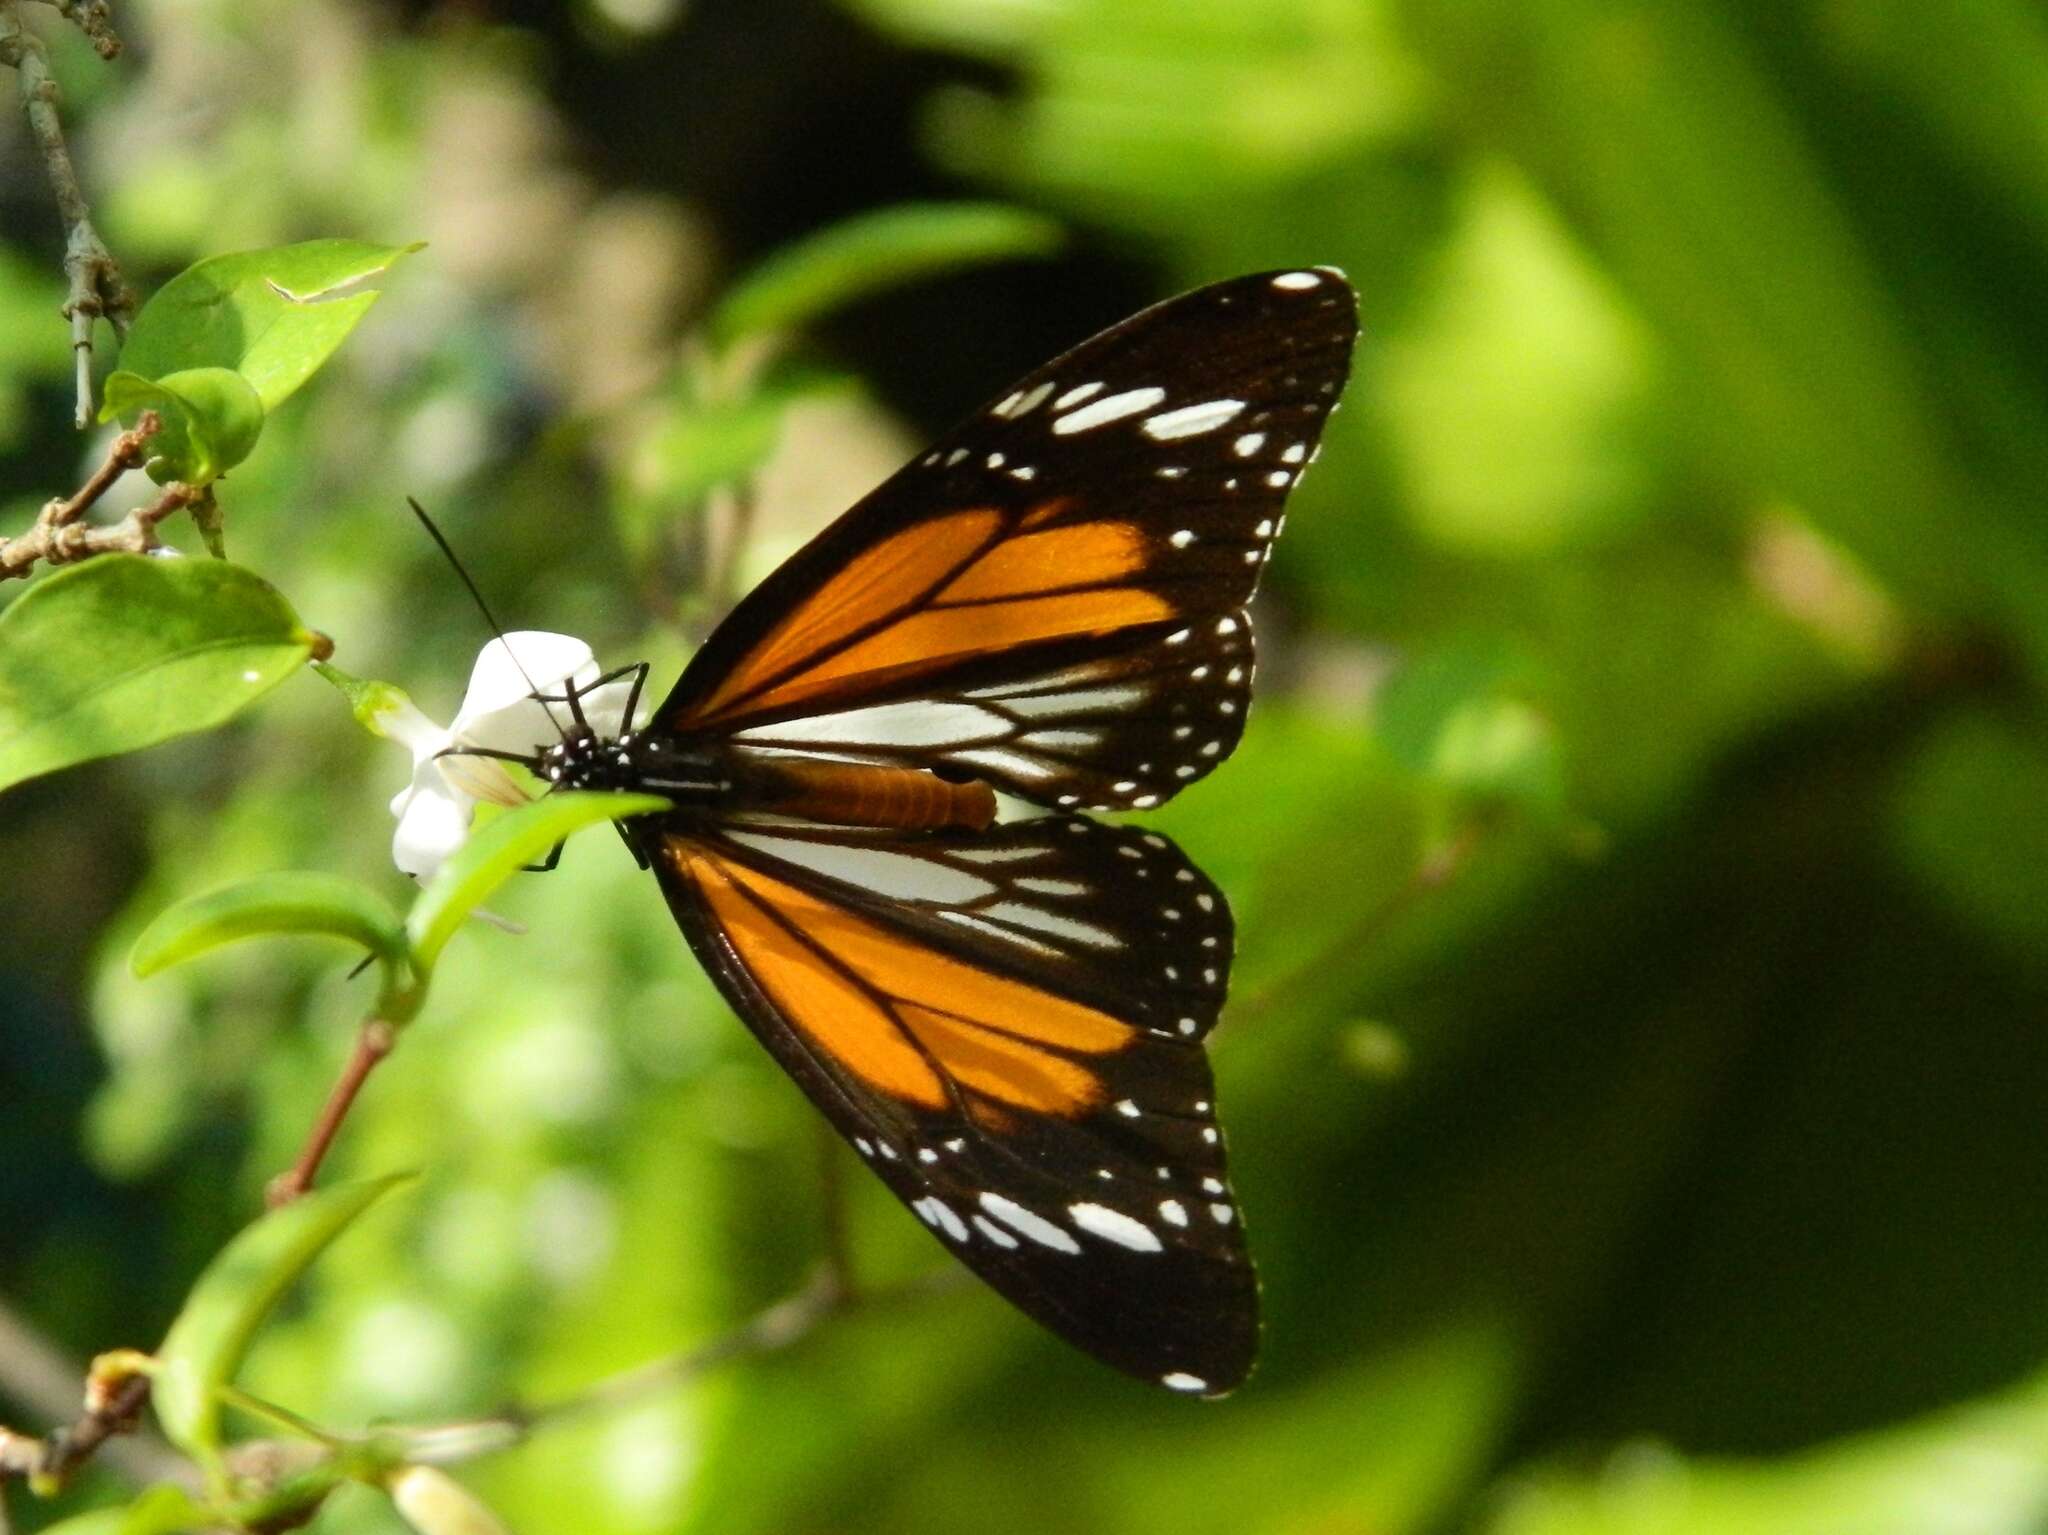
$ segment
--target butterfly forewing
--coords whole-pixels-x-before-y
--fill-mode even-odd
[[[1226,987],[1233,931],[1222,894],[1163,836],[1066,817],[1047,817],[973,833],[891,836],[762,823],[667,835],[654,863],[682,928],[736,1010],[885,1182],[952,1251],[1015,1304],[1082,1348],[1129,1372],[1191,1392],[1228,1391],[1248,1371],[1256,1342],[1256,1289],[1228,1181],[1202,1038],[1214,1024]]]
[[[655,718],[660,728],[767,748],[947,766],[1050,806],[1151,807],[1206,773],[1236,744],[1249,694],[1253,658],[1244,608],[1284,520],[1284,500],[1311,458],[1347,375],[1356,328],[1354,295],[1340,273],[1320,269],[1255,275],[1208,287],[1147,310],[1031,374],[855,506],[747,597],[701,651]]]

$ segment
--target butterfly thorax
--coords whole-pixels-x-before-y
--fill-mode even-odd
[[[592,734],[574,735],[545,749],[538,758],[538,775],[559,788],[644,792],[665,796],[681,818],[771,814],[835,825],[915,830],[984,829],[995,819],[994,792],[983,782],[952,782],[926,770],[750,749],[717,739],[695,739],[654,729],[607,738]]]

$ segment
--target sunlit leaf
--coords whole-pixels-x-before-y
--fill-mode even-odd
[[[439,869],[416,900],[406,922],[415,962],[422,971],[429,970],[461,923],[503,883],[571,834],[602,822],[664,810],[668,801],[648,795],[561,791],[511,811],[482,827]]]
[[[137,977],[147,977],[223,945],[252,937],[319,934],[361,945],[385,967],[387,991],[400,980],[406,953],[406,934],[402,919],[380,895],[355,881],[319,872],[282,872],[261,876],[185,900],[161,913],[136,941],[130,963]]]
[[[829,311],[894,286],[971,264],[1049,255],[1063,243],[1061,226],[1044,216],[999,204],[912,204],[881,210],[835,225],[766,259],[730,292],[709,320],[711,340],[723,347],[750,335],[798,330]]]
[[[123,369],[152,379],[201,366],[232,369],[246,379],[268,411],[290,396],[337,348],[378,297],[374,291],[338,291],[386,269],[418,246],[384,246],[331,238],[265,250],[226,254],[202,261],[170,281],[149,300],[135,320],[119,358]]]
[[[163,427],[149,442],[148,474],[160,483],[179,481],[204,486],[245,459],[262,433],[265,407],[254,389],[237,371],[207,366],[150,379],[124,369],[107,379],[101,419],[123,418],[131,423],[145,409],[157,410]]]
[[[218,725],[280,682],[310,655],[315,641],[277,591],[245,569],[221,562],[108,554],[49,576],[0,614],[0,788],[77,763],[133,750]]]
[[[285,1293],[335,1238],[385,1195],[412,1179],[408,1173],[331,1187],[307,1195],[258,1219],[229,1243],[198,1278],[158,1352],[161,1367],[152,1392],[156,1415],[171,1440],[208,1466],[217,1465],[222,1444],[219,1388],[232,1382],[256,1334]]]

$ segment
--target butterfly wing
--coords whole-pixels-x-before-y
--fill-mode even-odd
[[[970,835],[889,836],[763,824],[666,833],[652,861],[683,931],[735,1010],[880,1177],[956,1255],[1009,1300],[1071,1342],[1120,1369],[1183,1390],[1216,1395],[1247,1374],[1256,1348],[1256,1285],[1228,1182],[1203,1041],[1224,998],[1233,932],[1223,895],[1163,836],[1052,816]]]
[[[1284,519],[1284,499],[1311,458],[1346,378],[1357,329],[1354,294],[1339,272],[1323,269],[1253,275],[1201,289],[1144,311],[1031,374],[841,517],[747,596],[696,657],[654,719],[658,729],[722,735],[756,748],[948,767],[1053,807],[1150,808],[1208,772],[1236,745],[1249,697],[1253,659],[1245,607]]]

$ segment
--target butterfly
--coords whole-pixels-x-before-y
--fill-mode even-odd
[[[1228,1175],[1204,1041],[1224,1004],[1235,931],[1223,893],[1166,837],[1088,814],[1152,809],[1213,770],[1240,740],[1255,667],[1247,604],[1345,382],[1357,329],[1355,297],[1341,272],[1323,268],[1245,275],[1143,310],[1029,375],[846,512],[736,605],[641,728],[630,725],[647,664],[635,666],[625,734],[607,739],[578,722],[530,763],[550,786],[650,791],[674,808],[623,823],[630,848],[655,875],[683,934],[733,1009],[867,1164],[951,1252],[1022,1311],[1107,1364],[1181,1392],[1220,1396],[1250,1372],[1258,1339],[1256,1282]],[[998,821],[998,792],[1045,813]]]

